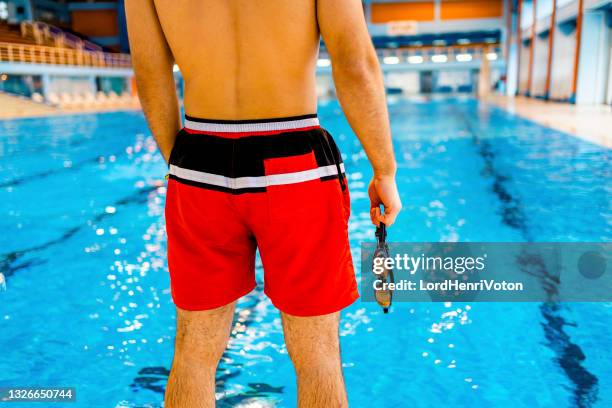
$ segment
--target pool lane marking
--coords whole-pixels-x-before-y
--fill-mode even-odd
[[[89,219],[83,224],[72,227],[66,230],[58,237],[32,247],[13,251],[0,255],[0,269],[6,277],[12,276],[16,271],[30,265],[19,265],[15,268],[13,264],[22,257],[31,253],[41,251],[55,245],[62,243],[73,236],[78,232],[88,226],[90,221],[97,222],[109,216],[113,215],[112,213],[102,212]],[[135,193],[129,196],[124,197],[114,202],[111,206],[118,207],[136,203],[141,201],[141,197],[157,189],[160,186],[149,186],[139,190]]]
[[[560,313],[561,306],[553,303],[541,303],[540,311],[545,321],[542,325],[545,337],[548,341],[548,346],[557,356],[556,361],[558,365],[564,372],[569,381],[575,385],[573,398],[576,405],[581,408],[591,407],[598,399],[598,377],[585,368],[582,363],[586,357],[580,346],[572,341],[570,335],[565,332],[564,326],[577,326],[566,321]],[[513,211],[518,211],[521,216],[516,219],[522,221],[517,225],[523,228],[518,228],[510,223],[505,224],[520,230],[526,242],[532,242],[532,238],[527,227],[526,218],[521,209],[520,200],[515,199],[503,185],[504,181],[511,179],[498,173],[493,165],[495,156],[489,148],[481,155],[491,174],[499,179],[498,189],[492,188],[504,205],[504,199],[511,199],[517,204]],[[470,134],[471,132],[474,143],[478,145],[487,144],[490,148],[490,144],[480,138],[463,111],[458,113]],[[546,278],[552,279],[549,273],[544,273],[541,278],[543,286],[547,284]],[[554,287],[554,294],[556,294],[556,287]]]
[[[96,163],[101,164],[100,159],[106,156],[96,156],[96,157],[83,160],[69,166],[64,166],[56,168],[50,169],[27,175],[0,183],[0,188],[12,187],[30,182],[39,180],[61,172],[79,169],[85,165],[91,163]],[[118,153],[107,155],[117,157],[119,156],[125,151],[121,151]]]
[[[493,180],[492,190],[500,202],[502,207],[502,220],[504,224],[520,232],[524,239],[531,241],[532,237],[526,222],[527,217],[521,208],[523,208],[519,199],[512,195],[504,183],[512,178],[503,175],[496,170],[495,165],[495,155],[489,142],[480,138],[478,134],[467,117],[464,112],[456,111],[457,115],[463,123],[468,132],[472,135],[472,139],[477,148],[478,153],[484,162],[485,168],[485,179],[487,175]]]

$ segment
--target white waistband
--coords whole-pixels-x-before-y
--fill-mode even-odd
[[[185,119],[185,128],[194,130],[207,132],[228,133],[255,132],[259,132],[283,130],[289,130],[319,126],[319,121],[317,117],[292,120],[258,122],[254,123],[218,123],[202,122]]]

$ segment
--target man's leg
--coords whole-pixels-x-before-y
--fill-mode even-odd
[[[340,408],[348,406],[341,366],[339,339],[339,322],[340,312],[325,315],[312,317],[299,317],[282,313],[283,330],[288,351],[296,372],[298,389],[298,408]]]
[[[166,388],[165,401],[165,408],[215,408],[215,374],[217,366],[228,342],[235,305],[235,301],[225,306],[215,309],[204,311],[188,311],[177,308],[177,330],[175,344],[175,351],[171,371]]]

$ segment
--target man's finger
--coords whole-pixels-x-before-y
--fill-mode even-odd
[[[372,222],[374,225],[379,226],[379,222],[381,221],[381,211],[379,207],[374,207],[370,209],[370,214]]]
[[[396,210],[391,208],[385,208],[385,211],[383,215],[381,215],[381,221],[385,223],[386,226],[391,226],[395,221],[399,212],[399,211]]]
[[[370,207],[372,208],[376,208],[383,204],[382,203],[380,199],[376,196],[370,196]]]

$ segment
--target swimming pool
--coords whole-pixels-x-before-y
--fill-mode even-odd
[[[0,386],[52,385],[77,387],[77,407],[160,407],[172,354],[174,315],[166,266],[163,212],[165,167],[140,112],[122,112],[0,121],[0,271],[6,276],[6,290],[0,292]],[[612,406],[612,350],[609,338],[612,304],[397,304],[390,315],[383,315],[376,305],[357,302],[345,311],[341,327],[345,376],[351,407],[429,407],[439,404],[456,407],[487,407]],[[469,99],[409,100],[398,98],[389,101],[399,169],[399,184],[405,208],[389,235],[392,241],[611,241],[612,221],[609,151]],[[293,407],[296,391],[292,368],[283,343],[279,315],[259,287],[239,304],[230,345],[218,371],[219,406]],[[322,102],[318,115],[343,150],[354,207],[349,230],[355,259],[359,259],[359,242],[373,239],[366,188],[371,173],[364,153],[342,116],[336,101]]]

